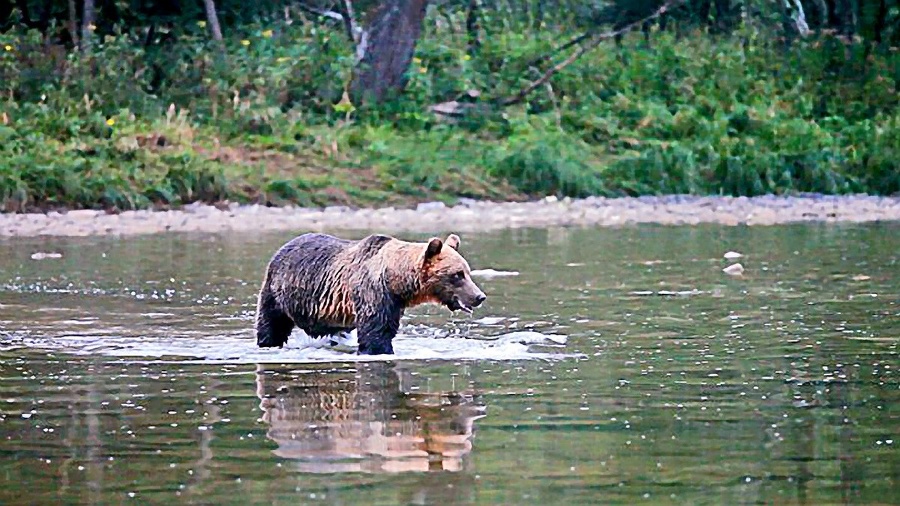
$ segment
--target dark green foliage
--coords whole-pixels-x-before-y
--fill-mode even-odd
[[[505,145],[492,150],[486,162],[490,174],[508,181],[526,193],[535,194],[553,194],[580,197],[605,193],[604,187],[600,179],[601,164],[597,163],[596,154],[589,145],[547,124],[536,124],[532,122],[518,126]]]
[[[501,109],[492,103],[521,89],[548,64],[535,59],[587,27],[583,12],[596,22],[617,3],[560,2],[480,3],[479,44],[474,51],[466,31],[466,2],[449,2],[428,16],[403,96],[377,107],[360,110],[341,99],[353,68],[353,48],[342,24],[292,12],[289,24],[277,8],[266,14],[242,2],[218,2],[227,38],[221,49],[210,41],[202,25],[202,4],[150,13],[102,9],[91,54],[81,54],[33,29],[12,22],[0,36],[0,204],[8,211],[55,206],[126,209],[228,199],[276,204],[363,204],[471,197],[505,198],[549,194],[567,196],[680,193],[748,195],[801,192],[890,194],[900,192],[900,53],[895,46],[900,7],[889,0],[885,17],[874,16],[883,4],[862,2],[857,30],[864,38],[849,42],[821,32],[785,44],[781,22],[770,22],[761,2],[749,2],[751,17],[714,26],[717,13],[737,13],[738,1],[697,2],[671,13],[666,30],[655,24],[618,42],[608,40],[536,90],[522,106]],[[450,121],[431,113],[428,106],[460,97],[468,89],[482,92],[468,116]],[[819,23],[812,3],[806,10],[812,27]],[[641,9],[654,9],[660,2],[647,1]]]

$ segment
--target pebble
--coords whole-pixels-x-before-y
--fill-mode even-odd
[[[73,210],[68,212],[63,216],[73,219],[92,219],[98,217],[101,213],[100,211],[92,210]]]
[[[474,270],[470,273],[471,276],[476,277],[488,278],[501,277],[518,276],[520,272],[516,271],[501,271],[490,268],[486,269]]]
[[[736,263],[728,266],[722,270],[724,273],[733,276],[741,276],[744,272],[744,267],[740,263]]]
[[[392,208],[354,210],[345,206],[333,206],[322,209],[291,207],[279,208],[229,203],[223,210],[198,202],[173,211],[128,211],[113,215],[91,210],[77,210],[66,213],[0,214],[0,237],[120,235],[135,235],[165,232],[280,231],[328,230],[332,231],[368,229],[388,233],[434,233],[438,231],[477,232],[523,227],[583,226],[618,226],[648,223],[677,226],[709,223],[731,226],[759,226],[806,222],[847,222],[900,221],[900,197],[879,197],[862,195],[830,196],[813,194],[793,197],[767,196],[749,198],[684,196],[680,195],[656,197],[563,199],[553,197],[525,203],[500,203],[462,199],[452,208],[440,202],[421,203],[414,209]]]
[[[55,252],[51,252],[47,253],[43,252],[36,252],[31,255],[31,259],[36,260],[53,259],[57,259],[62,258],[62,254]]]
[[[436,202],[432,202],[422,203],[418,204],[416,211],[419,212],[425,212],[443,209],[446,208],[446,204],[437,200]]]

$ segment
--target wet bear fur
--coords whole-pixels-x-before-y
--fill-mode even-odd
[[[434,237],[426,243],[407,242],[384,235],[372,235],[358,241],[347,240],[324,234],[312,233],[298,236],[281,247],[269,262],[258,300],[256,326],[258,347],[283,347],[295,325],[314,338],[336,335],[356,329],[360,354],[393,354],[392,341],[397,332],[404,309],[424,303],[440,303],[451,310],[462,310],[470,313],[486,299],[485,295],[472,280],[468,263],[458,252],[460,238],[452,234],[444,241]]]

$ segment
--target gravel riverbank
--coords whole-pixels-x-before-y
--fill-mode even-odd
[[[275,208],[230,205],[224,209],[195,203],[176,211],[128,211],[113,215],[100,211],[81,210],[62,213],[0,214],[0,237],[118,235],[151,234],[165,232],[208,232],[288,230],[298,232],[328,230],[376,230],[388,233],[407,232],[472,232],[521,227],[575,226],[618,226],[643,223],[674,225],[692,225],[706,223],[728,225],[770,225],[800,222],[849,222],[900,221],[900,198],[863,196],[811,196],[794,197],[767,196],[750,198],[674,196],[629,198],[546,199],[525,203],[499,203],[464,201],[450,208],[439,202],[421,204],[415,209],[361,209],[337,208],[315,209],[291,207]]]

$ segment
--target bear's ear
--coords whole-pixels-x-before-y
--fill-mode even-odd
[[[443,243],[440,239],[435,237],[430,240],[426,248],[425,255],[425,259],[426,261],[432,258],[440,253],[443,247]]]
[[[455,234],[450,234],[447,238],[445,242],[446,245],[458,251],[460,244],[460,238]]]

